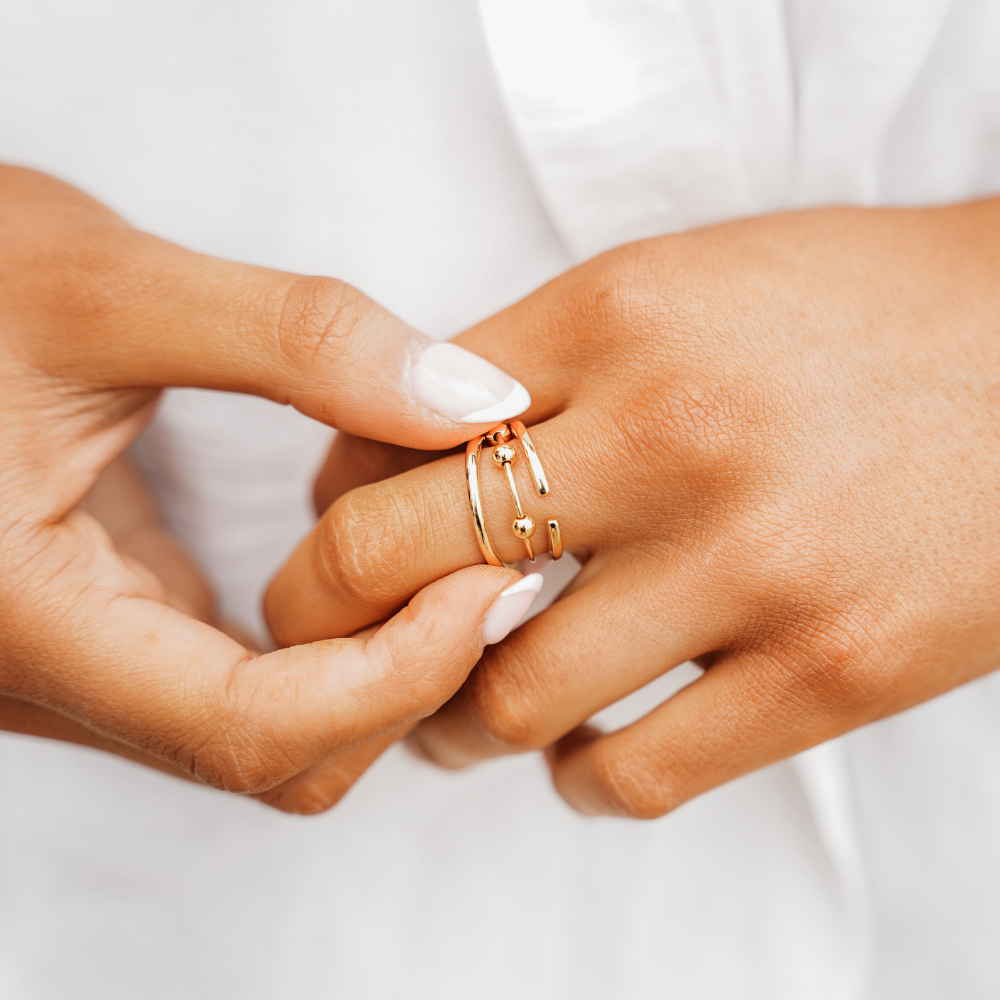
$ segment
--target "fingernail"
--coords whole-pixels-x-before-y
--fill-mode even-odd
[[[483,622],[481,634],[484,646],[499,642],[511,632],[529,608],[543,585],[543,576],[538,573],[532,573],[502,591],[488,611]]]
[[[524,386],[488,361],[454,344],[439,343],[428,346],[417,358],[411,372],[411,392],[425,404],[449,419],[462,423],[494,423],[520,414],[530,406],[530,397]]]

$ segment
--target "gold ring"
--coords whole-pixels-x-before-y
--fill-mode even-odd
[[[512,419],[499,425],[489,432],[468,442],[466,452],[466,475],[468,494],[477,541],[488,565],[503,566],[492,545],[485,523],[479,485],[480,454],[484,446],[493,445],[492,459],[505,473],[517,513],[512,525],[513,534],[524,542],[530,560],[535,561],[535,554],[530,540],[535,531],[534,519],[524,514],[511,468],[517,458],[517,451],[512,442],[520,441],[524,449],[536,491],[541,498],[551,492],[540,460],[523,423]],[[559,559],[564,552],[558,520],[547,520],[547,527],[552,558]]]

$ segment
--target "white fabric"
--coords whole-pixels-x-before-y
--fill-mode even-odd
[[[620,0],[589,3],[582,0],[482,0],[484,20],[514,124],[548,209],[575,256],[582,259],[618,243],[775,208],[785,201],[792,139],[793,97],[783,12],[777,0],[752,4],[719,2],[686,4]]]
[[[987,0],[645,0],[481,0],[482,22],[472,0],[214,0],[14,0],[0,15],[0,159],[35,164],[85,187],[140,225],[208,253],[349,279],[427,332],[443,337],[514,299],[582,257],[629,239],[782,207],[833,202],[926,203],[1000,191],[1000,12]],[[452,776],[391,752],[334,813],[314,820],[293,819],[90,752],[12,736],[0,742],[0,996],[14,1000],[214,998],[644,998],[989,998],[1000,992],[1000,781],[1000,681],[995,677],[719,790],[652,824],[582,820],[560,804],[536,758],[510,759]],[[256,400],[184,389],[170,395],[140,452],[172,522],[215,579],[226,611],[256,625],[259,589],[309,524],[308,481],[330,434],[291,411]],[[609,711],[608,721],[627,719],[677,686],[672,676]]]

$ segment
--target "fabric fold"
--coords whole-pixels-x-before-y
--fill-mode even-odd
[[[683,3],[645,0],[479,0],[484,25],[512,123],[547,209],[578,260],[620,243],[754,213],[773,206],[783,198],[783,180],[767,164],[774,160],[772,144],[779,146],[778,161],[785,163],[792,119],[787,60],[779,5],[769,1],[748,7],[723,0],[694,7],[695,19]],[[762,154],[759,144],[761,114],[768,118],[767,136],[778,135]],[[755,47],[739,40],[748,31],[755,35]]]

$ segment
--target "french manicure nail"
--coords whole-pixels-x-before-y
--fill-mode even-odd
[[[539,573],[532,573],[518,581],[500,593],[487,613],[483,622],[481,634],[484,646],[499,642],[509,634],[528,610],[543,585],[543,576]]]
[[[449,419],[461,423],[495,423],[520,414],[530,406],[530,397],[524,386],[488,361],[454,344],[436,342],[424,349],[416,359],[411,372],[411,392],[425,404]]]

